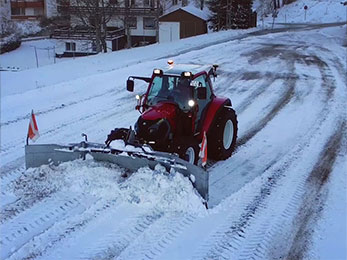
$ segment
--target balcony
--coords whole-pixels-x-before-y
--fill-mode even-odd
[[[44,8],[44,0],[40,0],[28,1],[11,0],[11,8]]]
[[[102,11],[102,9],[100,6],[99,10],[103,12],[104,12],[108,15],[118,15],[139,16],[139,15],[146,16],[150,16],[154,17],[159,14],[160,15],[162,14],[162,10],[161,8],[147,7],[132,7],[128,8],[122,7],[109,7]],[[58,12],[62,15],[74,15],[82,13],[90,13],[90,10],[86,7],[80,6],[76,6],[60,5],[62,6],[58,6]]]
[[[86,30],[76,29],[67,28],[65,29],[55,29],[52,35],[52,38],[57,39],[69,39],[84,40],[88,40],[95,39],[95,32]],[[125,35],[125,29],[121,28],[122,29],[111,30],[113,31],[107,31],[106,38],[106,40],[111,40],[116,39]]]

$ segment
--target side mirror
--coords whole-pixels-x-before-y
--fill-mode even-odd
[[[126,88],[127,86],[127,91],[132,92],[134,91],[134,81],[129,79],[127,80],[127,84]]]
[[[204,87],[201,87],[197,88],[197,98],[201,100],[203,100],[207,99],[207,89]]]

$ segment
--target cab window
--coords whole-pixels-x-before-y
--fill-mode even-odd
[[[212,95],[210,85],[205,74],[202,75],[198,77],[193,80],[193,84],[195,89],[194,93],[194,97],[197,101],[198,107],[196,122],[196,126],[197,128],[197,124],[201,118],[203,112],[207,107],[210,101],[211,101],[211,97]],[[206,88],[207,95],[205,100],[197,99],[197,88],[200,87]]]

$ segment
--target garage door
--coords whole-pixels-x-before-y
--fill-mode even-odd
[[[169,42],[175,41],[180,39],[179,34],[180,36],[180,23],[178,22],[159,22],[159,41],[160,43]]]

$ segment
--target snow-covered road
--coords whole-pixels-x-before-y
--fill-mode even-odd
[[[143,48],[144,55],[139,57],[139,49],[65,62],[32,70],[33,76],[47,71],[51,78],[40,86],[30,85],[36,80],[29,76],[31,70],[13,73],[2,73],[5,83],[13,83],[14,89],[5,91],[1,97],[1,200],[0,207],[1,259],[282,259],[311,259],[310,243],[315,222],[325,206],[331,174],[345,177],[347,153],[346,113],[347,85],[346,46],[343,39],[346,28],[337,26],[326,29],[309,28],[275,33],[252,33],[242,36],[220,34],[220,38],[208,39],[203,37],[180,42],[172,52],[166,48],[154,45]],[[132,125],[137,118],[134,95],[125,92],[125,80],[130,75],[150,75],[153,68],[165,66],[167,56],[179,63],[219,64],[219,74],[214,83],[215,92],[231,98],[238,116],[239,126],[238,146],[232,157],[225,161],[209,163],[210,185],[209,210],[205,209],[189,181],[178,174],[168,175],[159,167],[154,171],[145,168],[133,173],[129,178],[123,179],[124,169],[105,163],[97,163],[90,160],[65,163],[56,167],[48,166],[24,171],[24,144],[28,121],[28,114],[33,107],[36,112],[41,135],[39,143],[64,143],[80,141],[80,133],[85,132],[91,141],[102,142],[112,128]],[[57,70],[70,71],[64,80],[60,73],[54,76]],[[98,65],[100,72],[88,73],[88,68]],[[145,85],[138,84],[134,90],[140,93],[145,90]],[[27,81],[28,87],[17,87]],[[123,60],[125,52],[129,59]],[[76,64],[84,65],[76,69]]]

